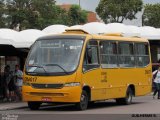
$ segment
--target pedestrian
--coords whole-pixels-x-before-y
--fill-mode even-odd
[[[15,89],[16,96],[16,100],[21,100],[22,98],[22,86],[23,82],[22,75],[23,77],[23,72],[20,70],[19,65],[16,65],[15,68],[15,79],[16,91]]]
[[[157,93],[158,93],[158,94],[157,98],[160,99],[160,66],[157,71],[156,69],[153,73],[153,83],[155,87],[153,95],[153,99]]]
[[[3,101],[8,101],[10,96],[9,95],[9,90],[8,85],[11,79],[12,75],[10,70],[10,66],[8,65],[6,65],[4,69],[3,84],[2,82],[3,86]]]
[[[16,99],[15,96],[16,87],[15,82],[15,78],[12,72],[12,76],[10,81],[8,85],[9,93],[9,101],[14,101]]]

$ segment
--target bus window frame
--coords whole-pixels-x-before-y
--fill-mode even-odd
[[[100,61],[100,65],[102,69],[118,69],[119,67],[118,54],[118,41],[116,40],[112,40],[103,39],[99,40],[99,49]],[[109,42],[116,43],[116,54],[115,54],[117,58],[117,67],[103,67],[101,61],[101,52],[100,48],[101,50],[100,46],[100,42],[104,42],[103,41]],[[107,54],[110,55],[112,54]],[[114,54],[113,53],[113,55],[114,55]]]
[[[149,55],[150,56],[149,46],[150,47],[148,42],[143,42],[139,41],[141,42],[135,41],[126,41],[120,40],[122,41],[117,40],[113,40],[101,39],[89,39],[91,40],[87,41],[85,49],[85,53],[86,52],[86,48],[89,41],[94,40],[98,42],[98,55],[99,63],[99,67],[94,68],[84,71],[83,68],[84,62],[84,58],[85,54],[84,53],[83,59],[82,72],[85,73],[89,71],[101,68],[102,69],[124,69],[139,68],[146,68],[151,62]],[[117,55],[116,53],[117,57],[117,67],[102,67],[101,58],[100,42],[101,42],[104,41],[116,43]],[[132,48],[133,54],[131,55],[127,55],[129,56],[133,56],[134,58],[134,66],[128,67],[120,67],[119,63],[120,65],[119,56],[120,56],[119,49],[119,43],[130,43],[132,44]],[[148,55],[145,55],[149,57],[149,63],[145,66],[137,66],[137,62],[136,57],[137,56],[136,51],[136,47],[135,47],[137,43],[140,44],[146,44],[148,49],[147,48],[148,52]]]
[[[81,60],[83,60],[82,67],[82,72],[83,74],[90,71],[98,69],[100,69],[101,65],[100,61],[100,57],[99,44],[99,40],[97,39],[89,39],[86,43],[86,45],[84,51],[83,59]],[[84,71],[84,66],[83,68],[85,59],[86,55],[87,57],[86,52],[88,44],[90,41],[96,41],[97,43],[97,52],[98,64],[92,65],[94,64],[88,64],[90,66],[98,66],[93,68],[85,70]],[[85,65],[87,66],[87,64]]]
[[[136,68],[136,62],[135,49],[135,42],[133,41],[118,41],[118,55],[117,53],[118,57],[118,65],[119,67],[118,68],[122,69],[126,69],[129,68],[128,69],[132,68]],[[129,67],[123,67],[125,66],[121,67],[120,64],[120,58],[119,57],[121,56],[120,52],[119,48],[120,49],[119,47],[121,46],[119,46],[120,44],[121,43],[132,43],[132,48],[133,54],[131,55],[127,54],[129,55],[126,54],[125,56],[131,56],[129,57],[133,56],[134,58],[134,66]],[[124,56],[123,54],[122,56]]]
[[[78,39],[83,41],[82,47],[81,50],[80,55],[77,66],[74,71],[68,72],[68,74],[63,73],[59,72],[55,73],[47,73],[47,76],[65,76],[74,74],[78,69],[80,65],[81,58],[83,49],[85,44],[86,36],[78,36],[70,35],[72,36],[67,36],[63,35],[65,36],[52,36],[42,37],[38,39],[32,44],[31,48],[32,50],[33,48],[36,43],[36,42],[41,41],[49,40],[64,39]],[[38,72],[38,75],[33,73],[33,74],[26,71],[26,68],[27,66],[25,61],[24,71],[26,75],[33,76],[46,76],[46,73],[43,73],[39,74]],[[28,54],[28,57],[31,53],[31,50],[30,50]]]
[[[134,49],[135,53],[135,57],[137,57],[137,55],[136,51],[137,53],[136,48],[136,44],[147,44],[148,50],[148,55],[141,55],[144,56],[148,56],[149,58],[149,63],[145,66],[138,66],[137,64],[138,64],[136,60],[136,67],[137,68],[145,68],[149,66],[150,63],[151,65],[151,58],[150,49],[149,51],[150,47],[149,42],[134,42],[135,45],[134,46],[135,51]]]

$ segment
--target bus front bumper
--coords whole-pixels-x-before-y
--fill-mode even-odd
[[[80,96],[82,91],[80,86],[68,87],[64,87],[60,89],[37,89],[33,88],[30,86],[23,86],[22,89],[22,95],[23,101],[27,102],[30,101],[48,102],[63,102],[72,103],[79,102],[80,100]]]

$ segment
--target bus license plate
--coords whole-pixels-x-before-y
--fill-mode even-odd
[[[53,100],[49,97],[42,97],[42,101],[45,102],[51,102]]]

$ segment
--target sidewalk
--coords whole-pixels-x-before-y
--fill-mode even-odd
[[[27,107],[27,103],[25,102],[6,102],[4,103],[0,103],[0,111],[9,110],[15,109],[26,108]]]

